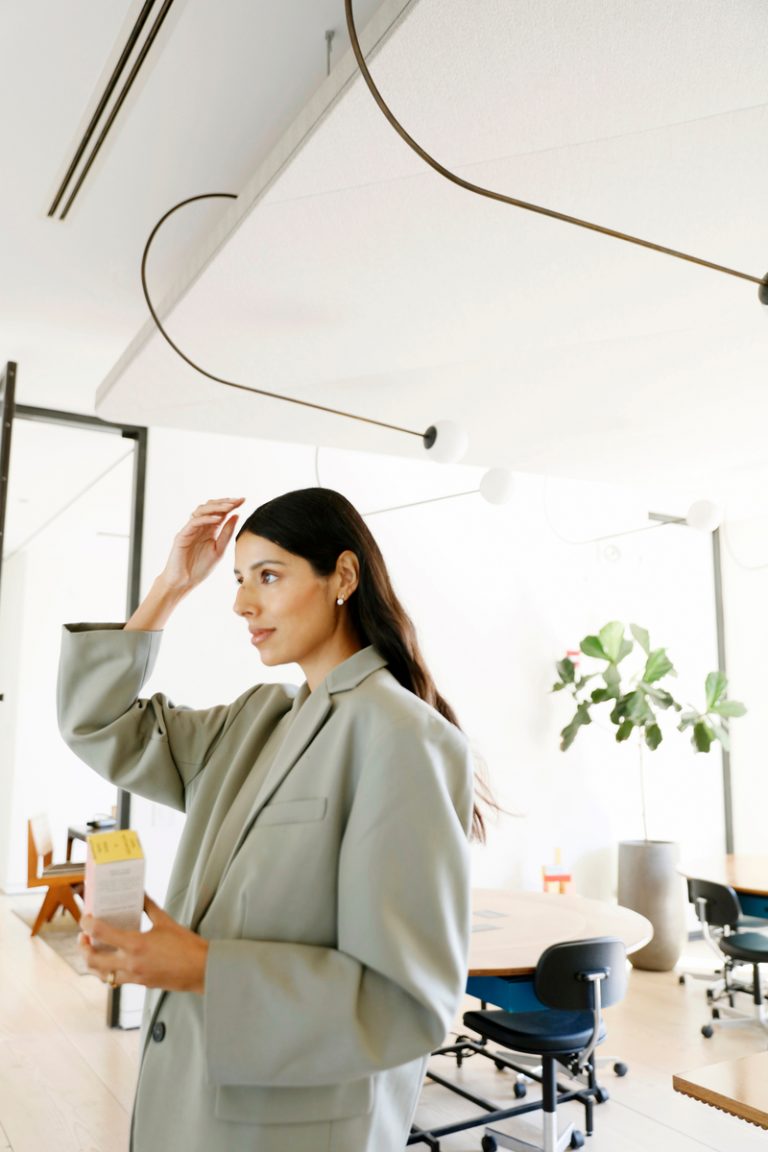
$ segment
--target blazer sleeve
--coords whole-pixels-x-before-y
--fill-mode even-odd
[[[163,633],[126,630],[119,624],[98,625],[74,624],[63,628],[57,692],[58,721],[61,734],[72,751],[99,774],[124,789],[184,811],[186,787],[203,766],[212,746],[223,730],[231,710],[228,705],[200,711],[177,707],[161,693],[142,700],[138,694],[153,668]]]
[[[420,731],[394,726],[366,751],[340,853],[338,884],[338,948],[265,941],[215,940],[210,943],[204,997],[205,1048],[210,1080],[217,1085],[307,1086],[344,1083],[424,1056],[443,1042],[465,989],[470,918],[469,833],[472,807],[472,769],[464,735],[434,714]],[[267,1043],[254,1042],[254,1036],[270,1037]]]

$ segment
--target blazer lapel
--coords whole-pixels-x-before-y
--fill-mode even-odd
[[[274,760],[260,786],[255,784],[257,791],[249,790],[249,780],[245,781],[222,825],[201,877],[189,926],[195,930],[206,912],[220,884],[258,815],[324,722],[331,709],[330,697],[320,689],[310,695],[305,685],[299,691],[292,709],[297,714],[292,719],[283,742],[276,748]]]
[[[281,745],[277,748],[273,762],[241,824],[238,836],[234,839],[230,853],[220,850],[206,872],[196,899],[196,904],[190,925],[193,931],[197,928],[231,863],[247,837],[257,817],[310,744],[333,710],[333,694],[353,689],[374,671],[385,666],[386,662],[371,646],[357,653],[340,665],[311,693],[305,684],[299,689],[291,711],[296,713]]]
[[[325,722],[333,706],[325,682],[311,693],[305,689],[301,689],[301,696],[296,698],[299,703],[304,696],[304,702],[299,704],[297,715],[293,720],[256,797],[238,841],[235,851],[239,849],[254,821]]]

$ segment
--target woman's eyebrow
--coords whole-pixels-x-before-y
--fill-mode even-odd
[[[286,566],[286,562],[275,559],[265,559],[249,566],[248,571],[252,572],[264,566]],[[236,567],[233,572],[237,576],[242,575]]]

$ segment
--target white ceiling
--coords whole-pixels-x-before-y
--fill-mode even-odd
[[[419,430],[438,418],[458,419],[470,432],[469,463],[636,484],[665,479],[710,495],[754,482],[755,471],[768,467],[768,314],[753,285],[466,193],[435,174],[401,142],[376,107],[344,48],[342,0],[283,0],[282,4],[181,0],[144,81],[121,114],[120,126],[66,224],[43,218],[96,85],[135,4],[48,4],[50,20],[38,21],[28,7],[0,0],[3,42],[21,45],[0,83],[0,98],[24,110],[0,129],[4,155],[17,157],[18,175],[0,188],[7,222],[0,289],[0,355],[20,360],[20,399],[136,423],[166,424],[412,455],[420,451],[417,439],[226,389],[185,367],[147,323],[137,272],[142,247],[153,222],[176,201],[202,191],[238,191],[236,204],[185,209],[158,238],[149,268],[153,294],[169,301],[168,326],[187,353],[218,375]],[[374,14],[372,72],[393,109],[419,143],[468,180],[762,276],[768,269],[768,72],[768,5],[759,0],[499,0],[355,0],[361,28]],[[325,28],[337,28],[332,75],[325,80]]]

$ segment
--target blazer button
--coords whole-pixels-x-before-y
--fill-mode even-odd
[[[166,1033],[166,1025],[162,1022],[156,1022],[153,1026],[151,1034],[153,1040],[158,1043],[163,1041]]]

